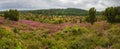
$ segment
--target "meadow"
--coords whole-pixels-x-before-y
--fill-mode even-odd
[[[15,19],[18,17],[13,17],[15,15],[10,14],[10,12],[7,16],[7,13],[1,14],[0,19],[0,49],[119,49],[120,47],[120,24],[119,22],[120,18],[119,16],[115,16],[117,17],[117,21],[118,22],[114,21],[115,22],[114,24],[111,20],[110,23],[106,17],[105,19],[106,15],[97,15],[95,21],[91,22],[88,22],[91,21],[93,21],[89,19],[89,21],[88,21],[88,16],[68,15],[45,15],[30,13],[25,13],[21,12],[19,15],[19,19]],[[11,13],[16,14],[17,15],[15,11]],[[13,15],[10,18],[9,16]],[[108,12],[107,14],[109,14]]]

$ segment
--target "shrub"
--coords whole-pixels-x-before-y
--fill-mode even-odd
[[[10,11],[5,11],[4,14],[5,19],[13,20],[14,21],[18,21],[19,19],[19,12],[16,10],[8,10]]]
[[[66,32],[68,32],[72,34],[73,35],[80,35],[84,33],[88,33],[90,31],[88,29],[84,27],[80,27],[76,25],[72,27],[67,27],[63,30]]]
[[[116,22],[120,22],[120,15],[117,15],[115,18]]]
[[[106,14],[104,14],[106,17],[108,22],[114,22],[115,20],[115,14],[114,10],[115,12],[114,7],[109,7],[107,8],[106,9],[104,13]]]
[[[75,40],[70,43],[70,45],[69,49],[93,49],[95,46],[94,42],[90,39],[92,38],[87,38],[83,37],[85,38],[80,38]]]
[[[97,41],[96,41],[99,46],[106,47],[106,48],[111,45],[111,42],[109,38],[107,37],[102,37]]]
[[[16,28],[14,28],[13,31],[15,33],[19,33],[19,30]]]
[[[115,45],[114,43],[112,47],[115,49],[120,49],[120,43],[116,43]]]
[[[52,48],[58,48],[54,46],[56,46],[56,41],[53,39],[46,38],[42,38],[42,41],[41,41],[43,45],[45,48],[45,49]]]
[[[120,6],[116,7],[110,7],[106,8],[106,9],[103,13],[103,15],[105,15],[108,22],[112,23],[118,21],[119,21],[120,17],[119,19],[120,11]]]
[[[0,38],[4,37],[8,37],[12,36],[12,33],[7,31],[7,30],[1,27],[0,28]]]

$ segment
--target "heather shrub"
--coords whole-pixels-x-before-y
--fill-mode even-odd
[[[62,38],[63,39],[67,39],[65,38],[67,34],[63,32],[58,32],[57,34],[56,32],[54,36],[55,40],[60,40]]]
[[[116,43],[111,46],[115,49],[119,49],[120,47],[120,42],[118,43]],[[120,40],[120,39],[119,38],[119,40]]]
[[[107,47],[111,46],[111,42],[109,38],[107,37],[102,37],[97,41],[97,45],[99,45],[99,46],[107,48]]]
[[[92,24],[92,29],[97,31],[101,32],[110,28],[111,26],[111,24],[104,21],[99,21],[101,22],[95,22],[93,26]]]
[[[103,44],[105,44],[105,45],[102,45],[106,47],[111,47],[115,49],[118,49],[118,47],[117,46],[120,45],[118,43],[120,43],[120,39],[119,38],[120,38],[120,28],[116,26],[112,26],[111,28],[105,31],[104,33],[104,35],[106,38],[102,38],[102,40],[104,40],[103,42],[105,42],[105,43],[103,43]],[[102,44],[102,43],[101,44]],[[106,44],[105,44],[106,43]]]
[[[49,23],[49,19],[45,19],[41,22],[45,23]]]
[[[4,37],[8,37],[14,35],[10,32],[9,32],[4,28],[0,27],[0,38]]]
[[[14,33],[19,33],[19,29],[15,28],[13,30]]]
[[[100,38],[95,36],[95,35],[88,33],[84,33],[84,34],[77,36],[74,37],[75,39],[71,41],[69,45],[70,45],[69,48],[70,49],[95,49],[93,48],[97,45],[95,44],[98,40]]]
[[[43,38],[41,39],[42,45],[43,45],[45,49],[48,48],[46,49],[51,48],[57,48],[56,45],[57,44],[55,40],[51,38]]]
[[[25,40],[23,44],[24,48],[25,49],[44,49],[42,46],[42,45],[41,41],[33,40],[26,40],[26,42]]]
[[[67,32],[71,33],[73,35],[79,35],[84,33],[88,33],[90,31],[88,29],[84,27],[80,27],[76,25],[72,27],[66,27],[64,31]]]
[[[112,43],[116,43],[120,42],[119,40],[120,34],[120,28],[116,26],[112,26],[109,30],[108,28],[108,31],[107,31],[109,35],[108,37],[110,38]]]
[[[7,22],[3,19],[3,21],[1,17],[0,24],[1,25],[6,24],[3,26],[7,26],[5,29],[4,27],[0,27],[0,49],[100,49],[97,47],[100,47],[102,49],[119,49],[120,41],[120,27],[119,23],[115,24],[111,24],[106,22],[106,19],[104,22],[104,17],[102,16],[98,16],[97,18],[97,22],[95,22],[96,20],[95,13],[93,12],[96,12],[94,8],[94,11],[89,13],[90,15],[86,17],[77,17],[75,16],[71,17],[67,16],[63,17],[51,16],[53,17],[45,16],[41,16],[37,17],[33,15],[29,14],[28,13],[28,17],[24,17],[25,15],[22,18],[29,20],[27,21],[25,20],[21,20],[17,22],[19,24],[15,25],[16,24],[15,22],[12,26],[11,24],[15,21],[11,21],[7,20]],[[89,22],[94,25],[91,25],[85,22],[85,24],[84,22],[85,20]],[[119,20],[119,15],[114,18],[117,20]],[[77,23],[78,21],[83,22],[83,23]],[[92,15],[94,18],[94,20],[92,20]],[[5,21],[5,23],[1,24],[1,22],[3,22]],[[18,25],[18,28],[13,28],[16,27],[17,27]],[[10,28],[11,29],[9,32],[9,29]],[[27,23],[23,22],[26,21],[26,22]],[[91,20],[92,22],[89,21]],[[37,21],[39,22],[34,22]],[[7,19],[9,19],[8,17]],[[40,23],[41,22],[43,23]],[[61,24],[62,23],[64,24]],[[74,24],[76,25],[73,25]]]
[[[20,43],[17,38],[14,37],[16,37],[14,33],[10,32],[3,28],[0,28],[0,49],[22,49],[21,41]]]
[[[96,16],[97,21],[106,21],[106,17],[102,15],[98,16]]]
[[[21,39],[26,40],[30,39],[34,39],[34,35],[36,35],[32,32],[28,32],[30,33],[23,33],[25,34],[21,33],[19,34]]]

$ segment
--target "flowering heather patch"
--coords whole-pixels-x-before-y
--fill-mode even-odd
[[[28,20],[20,20],[20,23],[26,24],[34,27],[38,27],[44,25],[42,23],[34,21]]]
[[[54,33],[60,30],[61,29],[62,29],[67,26],[70,26],[71,27],[75,25],[76,24],[70,23],[57,24],[56,25],[54,24],[49,24],[45,23],[47,24],[43,23],[37,22],[29,20],[20,20],[20,23],[28,25],[28,29],[31,30],[36,30],[38,28],[44,28],[48,29],[49,33]]]
[[[72,23],[68,22],[68,23],[59,24],[59,26],[64,28],[64,27],[68,26],[71,27],[75,25],[76,24]]]
[[[48,49],[55,49],[53,48],[56,47],[56,48],[57,49],[58,46],[59,47],[60,47],[60,49],[70,49],[72,47],[77,47],[72,49],[75,49],[80,48],[87,47],[87,49],[97,49],[102,48],[100,49],[111,47],[115,45],[113,44],[119,43],[119,28],[120,24],[119,23],[117,24],[109,24],[108,22],[102,21],[95,22],[95,24],[91,25],[90,23],[82,22],[81,23],[77,22],[76,23],[74,22],[69,22],[72,20],[68,20],[68,22],[61,23],[59,24],[43,23],[37,21],[27,20],[20,19],[19,21],[15,21],[5,20],[4,18],[0,18],[0,26],[6,30],[8,31],[6,32],[4,32],[0,30],[3,33],[0,33],[0,39],[3,35],[4,36],[8,39],[4,40],[4,39],[1,40],[6,41],[10,38],[9,37],[14,41],[19,40],[21,40],[16,43],[19,44],[20,41],[20,45],[17,46],[19,46],[23,47],[25,49],[24,47],[27,47],[29,49],[29,48],[34,49],[39,49],[39,47],[41,46],[43,48],[40,48],[40,49],[45,48],[44,47]],[[114,38],[116,41],[116,43],[111,44],[113,45],[110,45],[112,40],[114,42]],[[9,31],[11,33],[9,34],[5,34]],[[77,46],[75,45],[81,45],[84,47]],[[70,48],[65,48],[66,46],[69,47],[70,45]],[[10,34],[13,35],[15,35],[10,37]],[[75,21],[80,21],[76,19],[75,19]],[[15,45],[11,45],[10,45],[11,47]],[[88,48],[92,46],[93,48]],[[50,47],[53,46],[54,46],[54,47],[51,48]],[[36,48],[31,48],[31,47],[35,47]],[[8,38],[6,37],[7,35],[8,37]],[[15,39],[15,40],[12,39],[16,38]],[[70,19],[69,16],[68,18]],[[13,41],[12,44],[14,43]],[[54,19],[53,21],[55,21]],[[11,44],[11,42],[9,43]],[[60,44],[61,46],[59,46]],[[62,46],[63,48],[61,48]],[[11,38],[12,37],[14,38]],[[93,46],[96,46],[94,47]]]
[[[100,31],[104,30],[108,28],[109,24],[104,21],[101,21],[97,22],[93,25],[92,25],[89,23],[81,22],[83,23],[75,23],[67,22],[59,24],[55,24],[43,23],[30,20],[25,20],[21,19],[17,22],[18,21],[9,21],[9,24],[7,20],[6,20],[2,17],[0,17],[0,24],[4,24],[10,26],[12,28],[17,28],[25,32],[33,31],[36,30],[36,31],[40,29],[38,28],[43,28],[47,29],[49,33],[54,33],[59,31],[63,29],[67,26],[72,27],[75,25],[79,25],[77,26],[88,28],[88,29],[92,27],[93,28],[96,30]],[[118,26],[120,26],[119,24],[115,24]],[[78,19],[77,21],[79,21]],[[69,17],[68,16],[68,18],[69,18]]]
[[[108,28],[109,28],[110,24],[104,21],[98,21],[100,22],[96,22],[93,26],[93,28],[97,29],[98,31],[102,31]]]
[[[71,22],[59,24],[54,25],[56,24],[52,24],[42,23],[30,20],[19,20],[18,22],[14,21],[9,21],[12,23],[8,25],[11,27],[17,28],[21,30],[29,32],[27,31],[30,30],[28,31],[36,30],[38,28],[44,28],[49,29],[47,30],[51,33],[54,33],[62,29],[67,26],[72,27],[76,24],[72,23],[69,23]],[[2,19],[4,20],[0,20],[1,23],[3,23],[3,21],[5,25],[6,20]],[[87,25],[80,23],[82,24],[78,24],[78,25],[83,26],[87,26]]]
[[[32,31],[30,30],[36,30],[38,28],[44,28],[49,29],[47,30],[51,33],[54,33],[58,31],[66,26],[72,26],[74,25],[69,23],[57,24],[58,25],[53,24],[49,24],[45,23],[47,24],[43,23],[37,22],[36,21],[26,20],[20,20],[19,23],[24,24],[26,24],[28,28],[28,30]]]
[[[83,27],[90,28],[91,26],[91,24],[89,23],[77,23],[78,26]]]
[[[6,21],[3,17],[0,17],[0,24],[4,24]]]
[[[116,26],[120,27],[120,23],[117,23]]]

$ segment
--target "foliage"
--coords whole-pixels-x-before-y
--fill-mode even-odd
[[[4,14],[5,19],[9,19],[14,21],[18,21],[19,19],[19,12],[16,10],[12,10],[10,9],[9,11],[5,11]]]
[[[107,18],[104,18],[104,16],[100,16],[96,17],[95,15],[96,11],[94,8],[91,8],[89,12],[90,15],[86,17],[74,16],[47,16],[32,14],[31,13],[20,15],[21,17],[19,18],[23,20],[17,21],[14,21],[6,20],[1,17],[0,18],[0,49],[119,49],[120,47],[120,23],[117,23],[111,24],[107,22],[106,21]],[[119,22],[119,13],[117,13],[114,20],[118,22]],[[9,15],[14,13],[15,11],[13,13],[10,10],[5,12]],[[84,22],[84,20],[85,20],[92,23],[94,25],[92,25],[89,23]],[[5,17],[8,19],[10,19],[10,17]],[[97,22],[95,22],[96,20],[94,19],[97,19]],[[113,16],[115,14],[114,12]],[[109,17],[111,15],[110,13]],[[8,13],[10,12],[10,14]],[[80,21],[82,22],[79,22]],[[11,23],[8,23],[9,22]]]
[[[118,7],[111,7],[105,8],[107,9],[103,12],[106,17],[107,21],[111,23],[115,22],[119,22],[120,9],[119,5]]]
[[[72,16],[83,16],[87,15],[87,11],[82,9],[72,8],[68,8],[66,9],[47,9],[35,10],[27,11],[23,11],[21,12],[29,13],[38,14],[50,16],[53,15],[59,15],[57,16],[61,15]]]
[[[116,18],[116,22],[120,22],[120,15],[116,15],[115,20]]]
[[[95,8],[91,8],[90,10],[89,8],[89,18],[87,18],[92,25],[96,20],[96,9]]]

